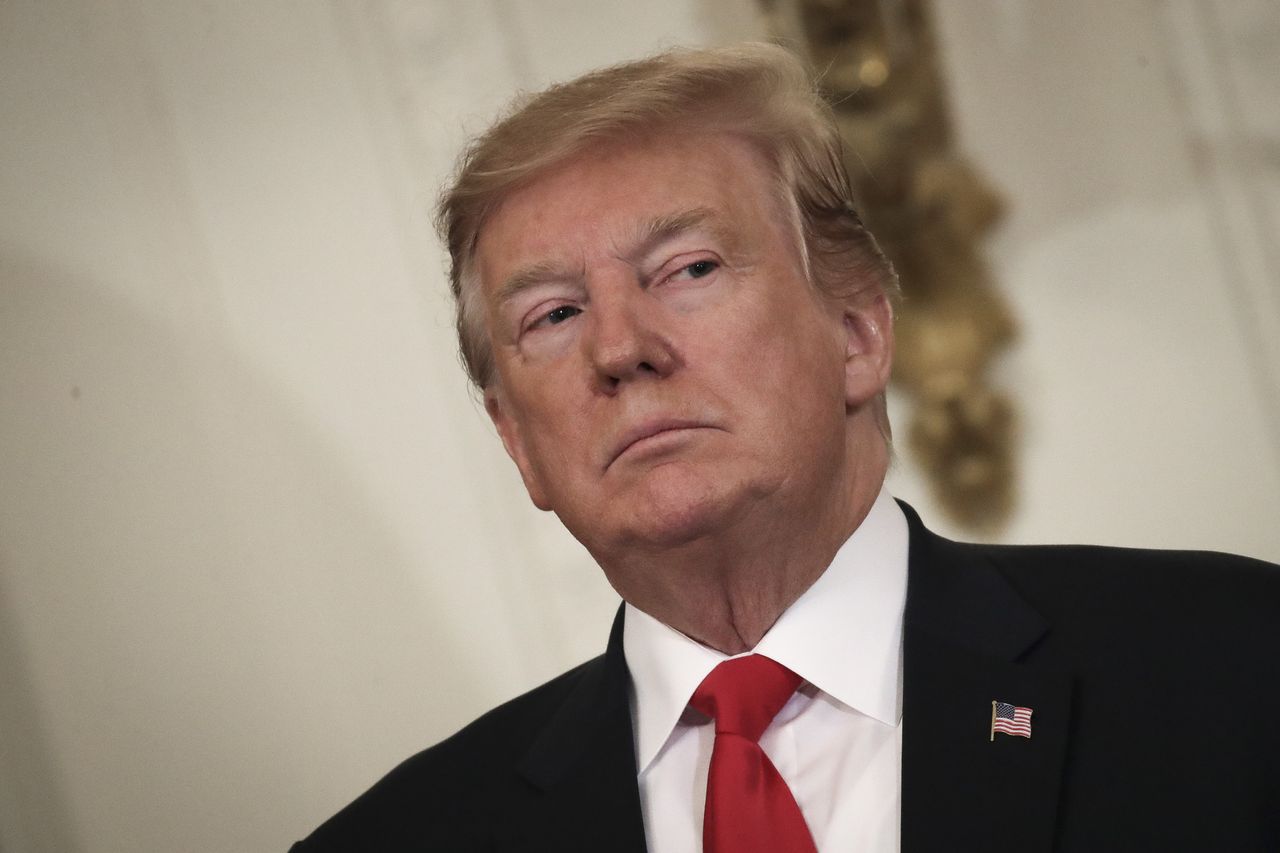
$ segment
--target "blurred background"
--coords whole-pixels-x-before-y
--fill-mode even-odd
[[[0,852],[282,851],[400,761],[496,704],[601,651],[617,599],[583,550],[529,502],[456,362],[441,254],[430,226],[430,208],[464,138],[482,129],[512,93],[663,47],[762,38],[775,23],[755,0],[332,0],[0,0]],[[1019,542],[1082,542],[1233,551],[1280,562],[1280,5],[1261,0],[970,0],[934,8],[938,68],[956,146],[1003,198],[1004,217],[980,245],[1018,335],[990,362],[988,379],[1015,407],[1013,504],[1004,525],[975,533],[952,522],[916,458],[903,449],[891,486],[942,533]],[[909,398],[891,401],[898,424],[912,418]]]

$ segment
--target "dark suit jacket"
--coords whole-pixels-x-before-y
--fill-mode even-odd
[[[911,535],[905,624],[902,851],[931,851],[1280,851],[1280,571],[1265,563],[1217,554],[1080,547],[989,546],[954,543],[929,533],[908,507]],[[486,714],[449,739],[409,759],[293,849],[295,853],[330,851],[645,851],[619,614],[605,654]],[[1031,739],[990,734],[992,699],[1033,708]]]

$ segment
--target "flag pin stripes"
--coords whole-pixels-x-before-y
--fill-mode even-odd
[[[994,741],[995,734],[999,732],[1009,735],[1031,738],[1031,718],[1033,709],[995,700],[991,700],[992,710],[990,736],[990,740]]]

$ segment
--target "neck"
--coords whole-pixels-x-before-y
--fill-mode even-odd
[[[618,591],[628,602],[700,643],[729,655],[752,650],[779,617],[822,575],[841,546],[867,516],[879,493],[887,466],[887,451],[818,497],[809,496],[782,510],[765,500],[752,507],[731,525],[672,549],[649,552],[633,548],[610,563],[601,561],[610,577],[639,579]]]

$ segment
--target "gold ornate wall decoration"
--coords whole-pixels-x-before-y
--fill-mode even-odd
[[[972,529],[993,530],[1006,520],[1013,506],[1015,483],[1014,407],[1006,395],[989,386],[986,375],[995,357],[1014,340],[1015,323],[984,262],[978,243],[1002,216],[1000,197],[955,149],[928,0],[761,0],[774,36],[787,47],[801,52],[821,74],[847,145],[847,163],[863,217],[900,274],[904,298],[896,325],[897,351],[894,379],[915,403],[907,443],[931,480],[937,499],[954,520]]]

